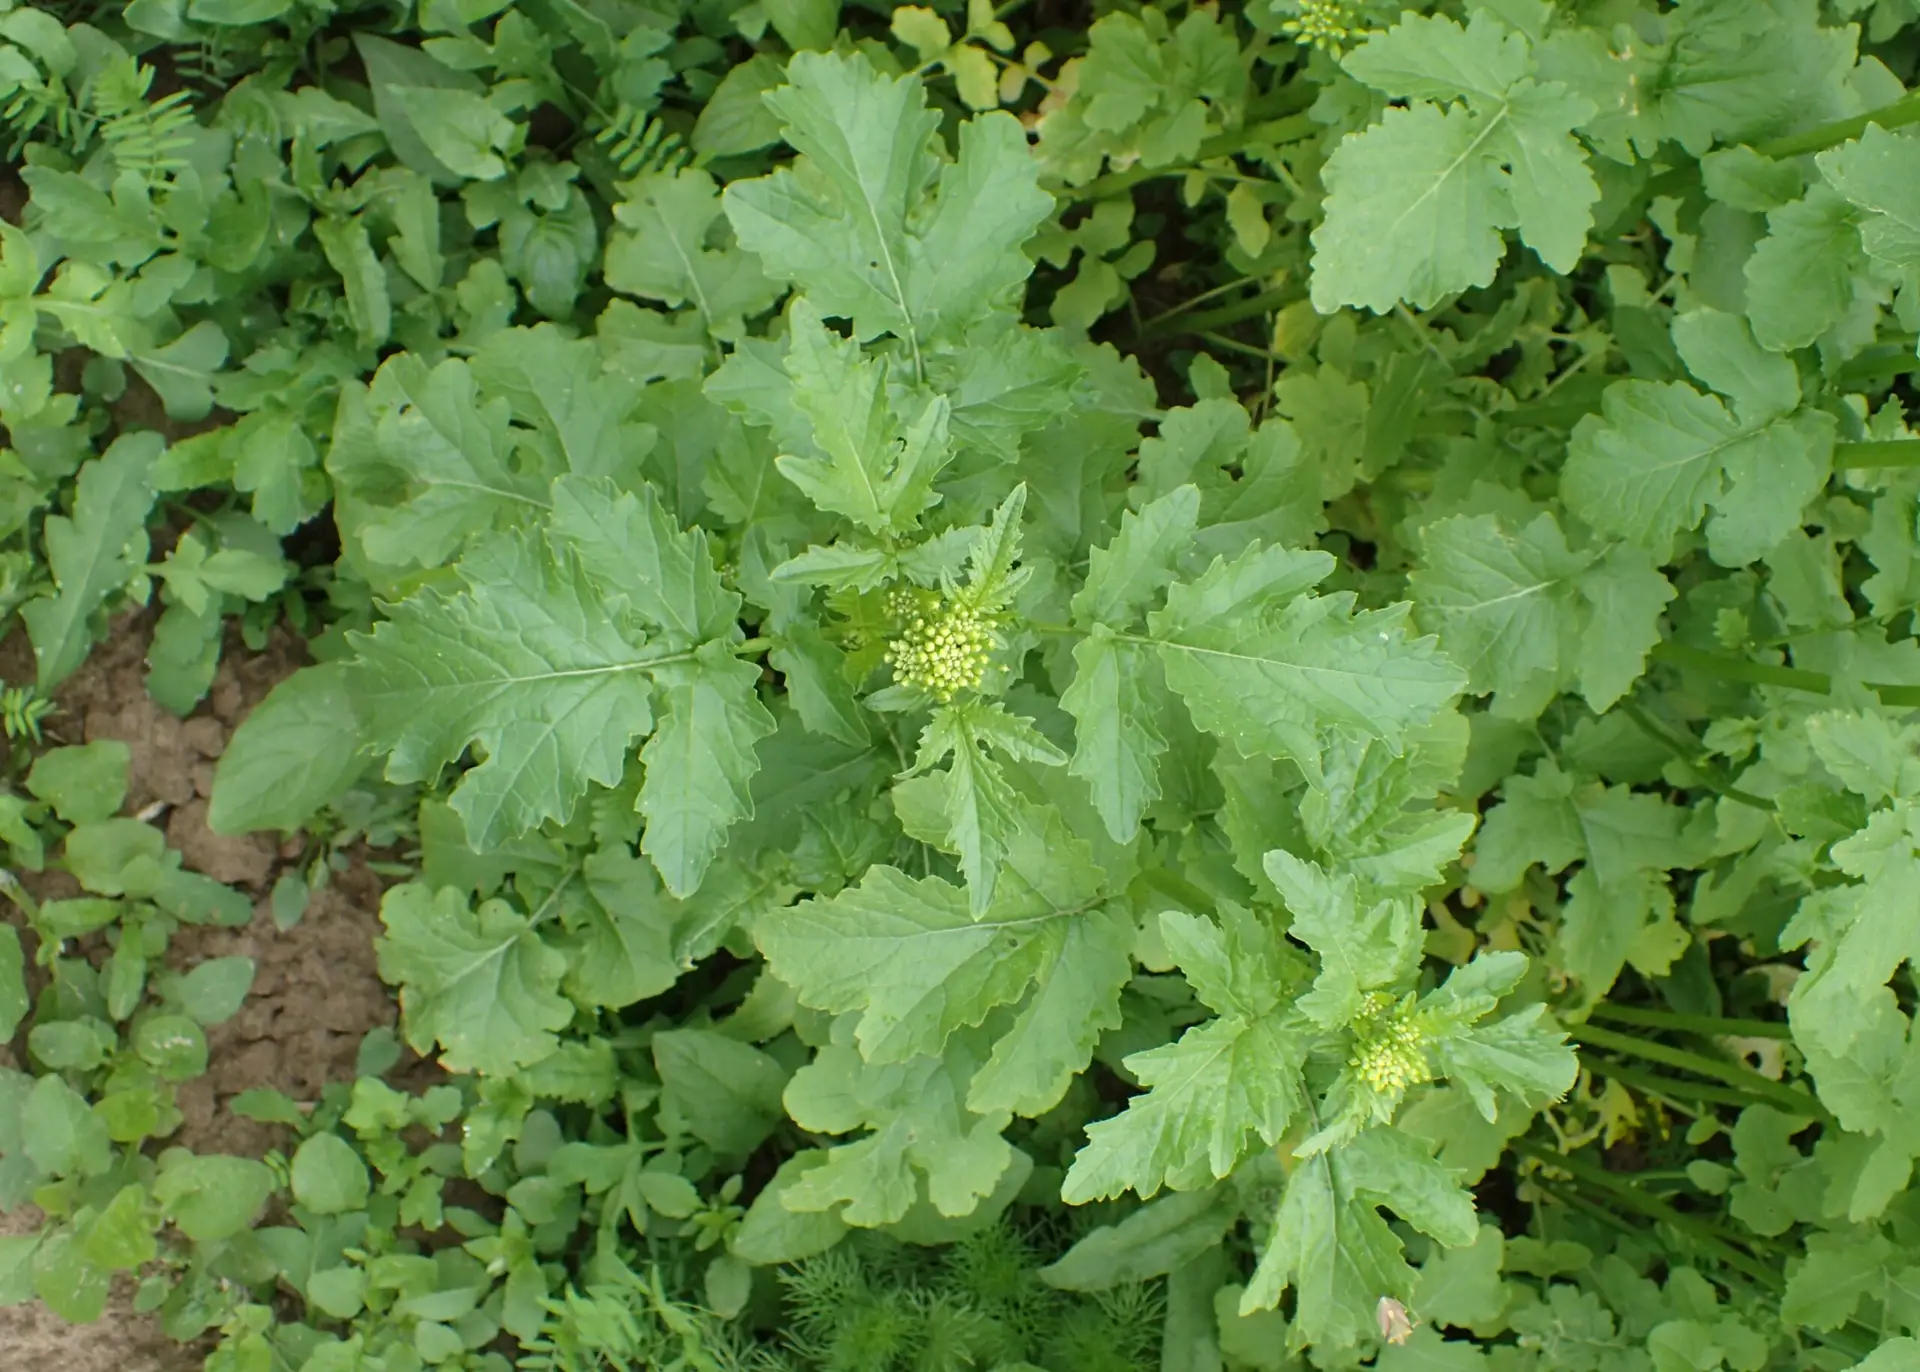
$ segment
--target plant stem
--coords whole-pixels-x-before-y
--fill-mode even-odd
[[[1676,1101],[1691,1101],[1742,1108],[1757,1104],[1773,1104],[1736,1089],[1678,1080],[1606,1060],[1590,1063],[1590,1070],[1599,1075],[1613,1079],[1651,1095],[1668,1097]]]
[[[1791,1039],[1791,1029],[1785,1023],[1685,1014],[1645,1008],[1618,1006],[1602,1003],[1590,1012],[1591,1017],[1641,1027],[1668,1029],[1677,1032],[1713,1036]]]
[[[1652,648],[1651,655],[1659,660],[1726,680],[1759,686],[1775,686],[1825,695],[1831,692],[1831,679],[1827,674],[1771,664],[1754,663],[1746,660],[1721,656],[1669,641],[1663,641]]]
[[[1633,701],[1622,701],[1621,709],[1643,732],[1664,746],[1679,760],[1701,777],[1706,786],[1717,794],[1752,808],[1771,811],[1776,808],[1773,802],[1733,786],[1710,761],[1696,751],[1685,746],[1662,725]]]
[[[1777,159],[1798,156],[1827,149],[1859,137],[1872,125],[1893,129],[1920,121],[1920,92],[1913,92],[1889,104],[1863,114],[1817,127],[1802,133],[1757,144],[1754,150],[1764,156]]]
[[[1579,1182],[1606,1190],[1626,1207],[1689,1234],[1701,1248],[1771,1291],[1777,1292],[1783,1287],[1779,1276],[1714,1231],[1707,1223],[1688,1216],[1631,1183],[1603,1170],[1553,1152],[1524,1138],[1513,1139],[1511,1147],[1517,1152],[1565,1172]]]
[[[1770,686],[1800,690],[1819,695],[1832,694],[1832,678],[1824,673],[1721,656],[1669,641],[1664,641],[1652,647],[1651,656],[1679,667],[1722,679],[1760,686]],[[1920,687],[1902,684],[1865,682],[1864,686],[1878,694],[1883,704],[1892,708],[1920,708]]]
[[[1269,350],[1240,342],[1225,335],[1210,331],[1201,333],[1200,337],[1211,345],[1230,351],[1265,359],[1270,362],[1277,360],[1275,355]]]
[[[1578,1042],[1723,1081],[1793,1114],[1831,1123],[1833,1116],[1810,1094],[1774,1081],[1748,1068],[1588,1024],[1569,1027],[1568,1034]]]
[[[1141,331],[1140,338],[1164,337],[1207,332],[1268,313],[1301,297],[1299,286],[1289,285],[1269,289],[1249,298],[1209,310],[1171,318],[1163,317],[1164,323],[1150,324]]]
[[[1220,134],[1201,143],[1192,163],[1165,167],[1135,167],[1101,176],[1078,187],[1065,188],[1058,193],[1062,199],[1073,201],[1099,200],[1120,194],[1143,182],[1155,179],[1180,176],[1206,168],[1196,165],[1213,159],[1235,155],[1249,147],[1264,144],[1282,144],[1303,141],[1324,127],[1303,112]]]
[[[1839,442],[1834,447],[1833,466],[1838,469],[1920,466],[1920,440],[1908,440]],[[1920,359],[1909,359],[1909,364],[1902,370],[1913,370],[1920,365]]]

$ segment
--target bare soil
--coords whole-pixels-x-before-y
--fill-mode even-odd
[[[258,1155],[279,1144],[281,1131],[237,1117],[226,1107],[235,1095],[251,1088],[274,1087],[297,1101],[312,1101],[328,1080],[351,1080],[360,1040],[367,1031],[397,1018],[392,996],[377,975],[373,946],[382,880],[357,862],[314,896],[302,920],[284,932],[273,926],[267,898],[276,877],[301,850],[297,841],[282,847],[267,836],[222,836],[205,827],[214,766],[233,729],[272,687],[306,661],[302,643],[290,633],[278,633],[260,654],[231,638],[209,698],[187,719],[176,718],[149,699],[144,682],[150,616],[125,617],[56,697],[61,709],[45,728],[51,744],[121,739],[131,750],[128,814],[144,814],[163,827],[188,866],[254,896],[255,919],[243,929],[185,928],[174,938],[167,962],[181,971],[212,957],[246,955],[257,963],[251,994],[237,1016],[209,1032],[210,1071],[180,1090],[183,1127],[170,1140],[200,1151]],[[122,1298],[95,1326],[71,1327],[36,1304],[0,1310],[0,1368],[58,1367],[63,1372],[179,1372],[198,1367],[205,1353],[169,1342],[152,1319],[132,1314]],[[31,680],[31,659],[17,638],[0,645],[0,679]],[[0,1233],[22,1233],[37,1217],[0,1214]]]

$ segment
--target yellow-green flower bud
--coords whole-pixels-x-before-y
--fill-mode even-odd
[[[1410,1007],[1388,1011],[1385,996],[1370,997],[1369,1014],[1356,1025],[1356,1041],[1348,1065],[1368,1088],[1380,1094],[1397,1094],[1410,1087],[1432,1079],[1432,1071],[1424,1049],[1425,1035],[1409,1013]]]
[[[1283,22],[1281,30],[1303,45],[1337,52],[1355,37],[1360,23],[1357,5],[1351,0],[1301,0],[1298,17]]]
[[[993,647],[992,623],[977,611],[967,607],[949,606],[936,597],[922,597],[897,591],[889,599],[889,607],[903,622],[885,656],[899,682],[924,689],[944,704],[961,691],[979,688]]]

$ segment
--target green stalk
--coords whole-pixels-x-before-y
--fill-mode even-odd
[[[1733,786],[1712,762],[1684,744],[1644,710],[1632,701],[1623,701],[1620,708],[1632,722],[1651,738],[1663,745],[1681,762],[1701,777],[1706,786],[1717,794],[1752,808],[1768,811],[1776,809],[1773,802]]]
[[[1770,686],[1800,690],[1819,695],[1832,694],[1832,679],[1824,673],[1721,656],[1667,641],[1654,645],[1651,657],[1706,675],[1757,686]],[[1878,694],[1882,703],[1892,708],[1920,708],[1920,687],[1901,684],[1865,682],[1865,686]]]
[[[1844,390],[1864,389],[1877,382],[1888,380],[1920,369],[1920,359],[1911,345],[1890,352],[1857,358],[1841,367],[1835,379],[1835,385]]]
[[[1568,1027],[1569,1036],[1584,1044],[1720,1080],[1796,1116],[1804,1116],[1830,1123],[1833,1117],[1811,1094],[1779,1083],[1748,1068],[1588,1024]]]
[[[1613,1211],[1582,1196],[1570,1186],[1537,1176],[1533,1183],[1559,1203],[1587,1214],[1592,1219],[1624,1235],[1635,1238],[1643,1237],[1644,1231],[1630,1224]]]
[[[1847,469],[1920,466],[1920,440],[1884,440],[1835,443],[1833,465],[1836,469]],[[1920,365],[1920,360],[1910,359],[1904,370],[1913,370]]]
[[[1521,1137],[1512,1141],[1513,1150],[1567,1173],[1581,1183],[1605,1190],[1624,1206],[1690,1235],[1703,1250],[1711,1253],[1728,1266],[1748,1276],[1767,1289],[1776,1293],[1783,1288],[1781,1277],[1738,1248],[1709,1224],[1684,1214],[1631,1183],[1585,1163],[1561,1155]]]
[[[1802,133],[1757,144],[1754,150],[1769,158],[1788,158],[1820,151],[1860,137],[1870,125],[1893,129],[1920,121],[1920,92],[1913,92],[1889,104],[1863,114],[1817,127]]]
[[[1653,1009],[1619,1006],[1602,1003],[1590,1012],[1590,1017],[1635,1026],[1671,1030],[1675,1032],[1712,1036],[1788,1039],[1792,1036],[1790,1026],[1784,1023],[1677,1013]]]
[[[1197,335],[1213,346],[1226,350],[1271,361],[1285,361],[1269,350],[1243,343],[1228,336],[1210,331]]]
[[[1251,297],[1212,309],[1183,315],[1167,316],[1141,330],[1139,338],[1165,337],[1208,332],[1269,313],[1300,298],[1302,293],[1297,284],[1269,289]]]
[[[1278,145],[1304,141],[1325,127],[1303,112],[1219,134],[1201,143],[1192,163],[1163,167],[1135,167],[1101,176],[1080,186],[1064,188],[1056,193],[1066,201],[1088,201],[1110,198],[1149,180],[1184,176],[1193,171],[1206,169],[1200,164],[1213,159],[1235,155],[1254,145]]]
[[[1831,680],[1828,674],[1770,664],[1755,663],[1742,659],[1721,656],[1669,641],[1664,641],[1652,647],[1651,654],[1656,659],[1722,679],[1751,685],[1783,687],[1824,695],[1831,692]]]
[[[1666,1077],[1608,1060],[1589,1063],[1590,1069],[1597,1074],[1620,1082],[1650,1095],[1666,1097],[1678,1102],[1688,1101],[1742,1108],[1758,1104],[1774,1104],[1730,1087],[1715,1086]]]

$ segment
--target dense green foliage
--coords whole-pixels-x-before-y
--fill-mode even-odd
[[[1911,959],[1920,947],[1920,443],[1904,418],[1920,325],[1920,6],[1913,0],[1262,0],[1217,5],[851,4],[830,0],[167,0],[0,4],[0,109],[23,195],[0,239],[0,609],[24,626],[39,674],[0,701],[13,758],[0,831],[12,871],[65,870],[87,894],[36,902],[0,932],[0,1020],[23,1070],[0,1070],[0,1207],[39,1204],[43,1230],[0,1240],[0,1297],[97,1319],[121,1271],[180,1340],[212,1334],[211,1372],[672,1369],[1656,1372],[1920,1368],[1920,1052]],[[183,715],[207,695],[232,620],[251,644],[287,622],[313,655],[238,728],[216,775],[213,827],[309,834],[271,903],[284,928],[355,840],[397,850],[378,951],[408,1045],[447,1073],[417,1092],[387,1082],[401,1045],[382,1032],[318,1102],[250,1091],[231,1108],[287,1131],[263,1161],[173,1148],[175,1095],[251,982],[244,958],[165,970],[180,923],[246,923],[249,900],[190,872],[125,802],[125,750],[35,747],[40,718],[117,611],[156,599],[148,689]]]

